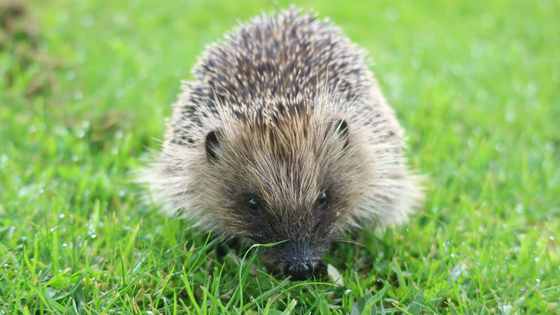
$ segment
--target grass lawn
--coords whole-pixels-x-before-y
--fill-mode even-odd
[[[0,25],[0,267],[0,314],[162,314],[221,313],[260,314],[558,314],[560,305],[560,1],[556,0],[522,1],[441,0],[435,1],[310,1],[299,5],[314,9],[343,27],[349,37],[368,50],[375,64],[374,69],[386,95],[407,131],[410,147],[407,154],[414,168],[428,177],[427,202],[408,225],[380,234],[365,230],[357,241],[363,245],[337,242],[324,260],[341,272],[344,286],[336,285],[326,277],[306,282],[291,282],[265,274],[254,249],[245,257],[232,250],[219,254],[218,242],[203,232],[188,230],[189,223],[160,215],[156,206],[139,204],[142,188],[129,183],[131,169],[139,166],[148,148],[157,148],[182,79],[192,79],[190,70],[200,52],[239,21],[275,8],[273,2],[245,1],[52,0],[28,2],[30,14],[18,23],[19,31]],[[280,1],[281,8],[290,2]]]

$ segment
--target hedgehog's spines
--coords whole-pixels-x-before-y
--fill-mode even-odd
[[[338,27],[309,13],[292,8],[274,14],[255,17],[248,23],[242,23],[220,41],[207,47],[207,51],[199,59],[193,71],[195,82],[182,82],[183,91],[174,107],[173,116],[168,122],[163,150],[145,177],[157,202],[167,203],[171,212],[184,208],[184,215],[209,228],[221,231],[227,235],[247,236],[247,218],[245,212],[237,212],[238,202],[247,194],[260,194],[267,197],[277,216],[296,225],[305,224],[293,219],[296,215],[305,220],[316,220],[313,203],[319,191],[329,189],[339,209],[325,220],[334,224],[332,228],[338,231],[367,222],[372,223],[378,220],[385,225],[403,222],[411,210],[421,202],[422,194],[416,179],[405,165],[403,132],[371,73],[365,52],[347,39]],[[344,125],[343,137],[333,124]],[[210,146],[205,144],[210,134]],[[220,150],[211,150],[219,145]]]

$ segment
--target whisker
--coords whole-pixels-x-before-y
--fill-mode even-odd
[[[363,244],[353,240],[347,239],[340,239],[334,238],[333,241],[340,242],[344,242],[346,243],[358,245],[365,248],[366,246]]]

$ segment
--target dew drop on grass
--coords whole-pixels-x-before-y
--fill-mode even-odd
[[[65,10],[63,10],[57,13],[57,21],[62,24],[67,22],[69,19],[69,12]]]
[[[79,100],[83,98],[83,92],[79,90],[78,90],[73,93],[73,97],[75,100]]]
[[[93,239],[94,239],[98,236],[96,234],[92,234],[91,237]]]
[[[395,8],[389,8],[385,10],[385,16],[388,21],[394,22],[399,20],[399,11]]]
[[[63,242],[62,246],[65,247],[67,247],[68,244],[65,242]]]
[[[505,146],[503,144],[499,143],[498,142],[495,146],[495,150],[500,153],[504,151]]]
[[[125,97],[123,96],[127,93],[126,92],[124,89],[120,88],[118,89],[117,89],[115,93],[115,97],[120,98]]]
[[[506,121],[510,123],[516,122],[515,121],[516,117],[514,112],[510,112],[508,111],[505,116]]]
[[[117,24],[122,24],[126,23],[128,19],[126,13],[122,11],[118,11],[113,18],[113,22]]]
[[[486,13],[481,16],[480,21],[481,25],[485,28],[490,29],[494,27],[495,23],[495,17],[490,14]]]
[[[413,54],[418,55],[422,55],[424,52],[424,44],[421,40],[417,39],[413,40],[412,49]]]
[[[64,137],[68,135],[68,130],[66,128],[59,126],[57,127],[55,127],[54,130],[56,134],[62,137]]]
[[[480,137],[482,133],[480,128],[478,127],[474,127],[472,132],[474,136],[479,137]]]
[[[557,70],[553,72],[552,77],[553,81],[558,84],[560,84],[560,71]]]
[[[94,21],[94,17],[90,14],[83,14],[80,19],[80,23],[83,27],[88,28],[92,25]]]
[[[123,137],[123,132],[121,130],[117,130],[115,133],[115,138],[119,139]]]
[[[74,155],[73,157],[72,155],[72,161],[77,162],[79,160],[78,156]]]
[[[125,84],[125,88],[129,90],[133,89],[135,87],[136,83],[134,79],[132,78],[130,78],[126,80]]]
[[[551,239],[549,240],[555,240],[555,237],[553,236],[548,237]]]
[[[69,70],[67,71],[65,76],[67,80],[72,80],[74,79],[76,75],[74,71],[73,70]]]
[[[479,89],[476,94],[477,99],[481,100],[482,101],[486,100],[488,96],[488,92],[484,91],[486,90]]]
[[[463,76],[462,75],[463,69],[460,64],[453,64],[451,68],[451,72],[454,76],[459,77]]]
[[[125,190],[120,190],[119,192],[119,196],[122,197],[126,195],[126,194]]]
[[[0,156],[0,169],[1,169],[7,166],[8,162],[8,160],[9,160],[7,155],[4,154]]]
[[[64,214],[60,214],[59,217],[59,219],[62,219],[66,216]]]
[[[79,130],[76,132],[76,136],[79,138],[83,138],[85,135],[85,131],[83,130]]]

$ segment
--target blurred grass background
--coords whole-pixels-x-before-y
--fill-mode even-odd
[[[157,148],[181,79],[191,79],[190,69],[205,46],[218,39],[239,21],[274,9],[274,3],[265,1],[155,1],[129,0],[107,1],[46,1],[0,0],[0,255],[0,314],[217,313],[265,313],[402,314],[557,314],[560,301],[560,21],[560,2],[555,0],[523,1],[297,1],[299,7],[312,9],[341,26],[349,37],[370,52],[375,72],[388,99],[396,109],[409,137],[411,165],[431,178],[425,206],[409,225],[378,236],[367,230],[359,241],[365,246],[337,242],[325,260],[341,272],[345,286],[335,286],[327,277],[299,285],[263,274],[258,258],[250,268],[232,251],[225,257],[217,254],[217,243],[199,232],[186,230],[188,223],[162,217],[154,207],[135,203],[142,189],[128,183],[128,172],[149,148]],[[288,7],[290,2],[279,1],[280,8]]]

